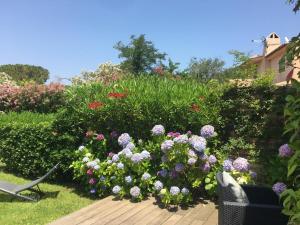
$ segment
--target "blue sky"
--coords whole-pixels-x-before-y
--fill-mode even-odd
[[[100,63],[107,61],[119,63],[118,52],[112,47],[119,41],[127,42],[130,35],[146,34],[146,38],[153,41],[156,47],[167,54],[174,60],[181,63],[182,69],[187,66],[191,57],[218,57],[226,61],[227,66],[231,65],[232,59],[228,54],[228,50],[235,49],[246,52],[261,53],[261,45],[250,41],[253,39],[257,39],[274,31],[282,38],[286,36],[291,37],[300,32],[300,13],[294,14],[291,6],[287,5],[284,0],[228,0],[210,1],[188,0],[25,0],[0,0],[1,11],[0,16],[0,64],[13,64],[18,63],[40,65],[48,69],[53,80],[57,77],[70,77],[78,74],[83,70],[95,70]]]

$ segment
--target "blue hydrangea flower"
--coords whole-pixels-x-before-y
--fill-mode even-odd
[[[136,186],[135,186],[131,188],[130,191],[131,196],[135,198],[139,197],[140,193],[140,188]]]
[[[149,152],[146,150],[144,150],[140,153],[143,159],[150,159],[150,157],[151,157]]]
[[[229,172],[233,170],[232,160],[228,159],[226,160],[224,160],[223,165],[223,170],[227,172]]]
[[[142,161],[142,157],[140,153],[136,153],[132,155],[131,160],[132,162],[136,164]]]
[[[129,184],[132,182],[132,177],[130,176],[126,176],[125,178],[125,182]]]
[[[93,168],[98,164],[94,161],[91,161],[86,163],[87,167],[92,168]]]
[[[161,145],[161,150],[165,153],[173,147],[174,143],[172,140],[168,140],[164,141]]]
[[[168,175],[168,171],[165,169],[161,169],[163,170],[158,171],[158,175],[164,177],[166,177]]]
[[[283,144],[285,145],[280,146],[279,151],[279,156],[283,158],[292,156],[293,154],[293,150],[290,148],[288,144]]]
[[[251,178],[255,179],[257,177],[257,173],[253,171],[248,172],[250,173]]]
[[[159,136],[164,134],[165,132],[165,130],[163,126],[161,125],[155,125],[152,129],[151,131],[153,136]]]
[[[103,181],[101,182],[105,181],[106,177],[105,179],[105,176],[101,176],[100,179],[100,181]]]
[[[198,152],[203,152],[206,147],[206,145],[207,143],[205,138],[199,136],[193,135],[189,140],[190,143],[193,148]]]
[[[189,189],[185,187],[183,187],[181,191],[182,194],[184,195],[188,195],[189,193]]]
[[[145,172],[142,176],[141,180],[142,179],[143,180],[147,180],[151,178],[151,175],[149,173]]]
[[[121,162],[120,161],[117,165],[117,168],[120,169],[124,169],[124,164]]]
[[[121,190],[121,187],[118,185],[117,185],[113,187],[112,191],[114,194],[118,194]]]
[[[112,163],[112,160],[107,160],[107,163],[110,164]]]
[[[126,158],[131,158],[133,154],[131,150],[129,148],[125,148],[122,150],[124,155],[125,155]]]
[[[100,168],[100,166],[99,165],[95,165],[93,168],[95,169],[93,170],[99,170]]]
[[[214,131],[214,127],[210,125],[206,125],[202,127],[200,132],[202,137],[207,138],[213,137],[215,133]]]
[[[208,158],[208,162],[213,165],[214,164],[218,161],[217,160],[215,156],[214,155],[210,155]]]
[[[172,186],[170,189],[170,194],[173,196],[178,195],[180,193],[180,189],[176,186]]]
[[[177,163],[175,166],[175,171],[178,172],[182,172],[184,169],[184,165],[181,163]]]
[[[287,187],[284,183],[280,182],[278,182],[274,184],[272,188],[275,193],[279,195],[284,191],[285,191]]]
[[[126,148],[130,149],[132,151],[135,147],[134,143],[130,142],[126,145]]]
[[[190,165],[194,165],[195,164],[197,160],[194,158],[189,158],[187,163]]]
[[[241,172],[247,172],[249,169],[249,164],[247,160],[247,159],[240,157],[239,157],[235,160],[234,160],[233,164],[233,168],[238,171]]]
[[[201,152],[203,153],[199,153],[199,157],[202,161],[206,161],[208,158],[208,157],[205,153]]]
[[[89,160],[89,158],[87,157],[85,157],[81,160],[84,162],[88,162]]]
[[[86,146],[79,146],[78,150],[81,151],[83,151],[85,147]]]
[[[179,136],[174,138],[173,141],[176,143],[180,143],[185,144],[183,143],[188,143],[189,138],[188,137],[188,136],[184,134],[185,135],[179,135]]]
[[[157,180],[154,184],[154,189],[157,191],[161,191],[159,190],[163,189],[163,183],[162,182],[158,180],[158,182]]]
[[[119,159],[119,155],[116,154],[112,156],[112,162],[117,162]]]
[[[128,133],[124,133],[120,135],[118,139],[118,142],[121,147],[125,148],[126,146],[127,145],[128,145],[131,139],[130,135]]]
[[[91,194],[95,194],[96,193],[96,189],[91,189],[90,192]]]

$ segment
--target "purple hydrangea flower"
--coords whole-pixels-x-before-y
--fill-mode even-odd
[[[206,154],[202,152],[202,153],[199,154],[199,158],[203,161],[207,160],[208,158],[208,156]]]
[[[169,137],[175,138],[179,136],[181,134],[178,132],[170,132],[166,135]]]
[[[139,197],[140,193],[140,188],[136,186],[135,186],[131,188],[130,191],[131,196],[135,198]]]
[[[164,141],[161,145],[161,150],[165,153],[173,147],[174,143],[172,140],[168,140]]]
[[[184,165],[181,163],[177,163],[175,166],[175,171],[178,172],[182,172],[184,169]]]
[[[117,168],[120,169],[124,169],[124,164],[121,162],[120,161],[117,165]]]
[[[152,176],[148,173],[146,172],[142,175],[141,179],[144,180],[149,180],[151,177]]]
[[[226,160],[224,160],[223,165],[223,170],[227,172],[229,172],[233,170],[232,160],[228,159]]]
[[[142,161],[142,159],[143,159],[141,154],[140,153],[136,153],[132,155],[131,160],[132,162],[136,164]]]
[[[193,148],[198,152],[203,152],[206,147],[206,145],[207,143],[205,138],[199,136],[193,135],[189,140],[190,143]]]
[[[247,159],[240,157],[239,157],[235,160],[234,160],[233,164],[233,168],[238,171],[241,172],[245,172],[249,171],[249,167],[250,167],[248,162]]]
[[[110,164],[112,163],[112,160],[107,160],[107,163]]]
[[[189,189],[185,187],[183,189],[182,187],[181,193],[184,195],[188,195],[189,193]]]
[[[130,142],[126,145],[126,148],[130,149],[132,151],[135,147],[134,143]]]
[[[181,135],[179,136],[174,138],[173,141],[176,143],[180,143],[185,144],[183,143],[188,143],[188,139],[189,139],[187,135],[183,134],[185,135]]]
[[[210,125],[206,125],[202,127],[200,132],[202,137],[206,138],[210,138],[210,137],[214,136],[214,127]]]
[[[144,150],[140,153],[143,159],[150,159],[150,157],[151,157],[149,152],[146,150]]]
[[[163,189],[163,183],[160,181],[156,181],[154,184],[154,189],[157,191],[161,191],[159,190]]]
[[[117,138],[118,136],[118,132],[117,131],[113,131],[110,133],[110,137],[113,139]]]
[[[125,182],[129,184],[132,182],[132,177],[130,176],[126,176],[125,178]]]
[[[131,139],[130,135],[128,133],[124,133],[120,135],[118,139],[118,142],[120,146],[124,148],[128,143],[129,145],[129,143]]]
[[[126,158],[131,158],[133,153],[132,152],[130,149],[126,148],[125,148],[122,150],[124,155],[125,155]]]
[[[96,189],[91,189],[90,192],[91,194],[95,194],[96,193]]]
[[[155,125],[152,129],[151,131],[153,136],[159,136],[164,134],[165,132],[165,130],[163,126],[161,125]]]
[[[117,162],[119,159],[119,157],[116,153],[114,156],[113,154],[112,161],[113,162]]]
[[[89,163],[88,161],[86,165],[88,166],[86,167],[93,168],[98,164],[94,161],[90,161]]]
[[[285,191],[287,187],[284,183],[280,182],[278,182],[274,184],[272,188],[275,193],[279,195],[284,191]]]
[[[172,179],[176,178],[178,175],[178,174],[175,169],[171,170],[169,173],[169,177]]]
[[[190,157],[196,158],[197,156],[195,152],[195,150],[194,152],[191,148],[190,150],[189,148],[188,155]]]
[[[208,158],[208,162],[213,165],[214,164],[218,161],[217,160],[215,156],[214,155],[210,155]]]
[[[189,165],[194,165],[195,164],[197,160],[194,158],[189,158],[187,162]]]
[[[103,181],[101,182],[105,181],[105,176],[101,176],[100,179],[100,181]]]
[[[289,157],[293,155],[293,151],[289,146],[288,144],[283,144],[285,145],[280,146],[279,151],[279,156],[284,158],[285,157]]]
[[[257,177],[257,173],[253,171],[250,171],[250,174],[251,178],[255,179]]]
[[[163,169],[159,171],[158,172],[157,174],[162,177],[166,177],[168,175],[168,171],[165,169]]]
[[[121,187],[118,185],[117,185],[113,187],[112,191],[114,194],[118,194],[121,190]]]
[[[104,135],[102,134],[97,134],[96,139],[96,140],[101,141],[105,139]]]
[[[203,172],[209,172],[211,168],[210,164],[208,163],[210,162],[205,162],[202,167],[203,168],[201,168]]]
[[[100,166],[98,165],[96,165],[92,168],[95,170],[99,170],[100,168]]]
[[[170,189],[170,194],[173,196],[178,195],[180,193],[180,189],[176,186],[172,186]]]

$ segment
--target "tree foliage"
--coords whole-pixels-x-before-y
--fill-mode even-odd
[[[293,11],[296,13],[299,9],[300,11],[300,0],[287,0],[289,4],[293,4],[294,6],[293,7]]]
[[[34,81],[37,83],[41,84],[45,82],[49,77],[49,71],[46,69],[40,66],[29,65],[23,64],[8,64],[6,65],[0,65],[0,72],[4,72],[10,76],[13,80],[18,81]]]
[[[160,53],[155,47],[152,42],[145,39],[145,35],[141,35],[137,37],[133,35],[130,38],[130,44],[126,45],[120,41],[113,47],[119,51],[120,51],[119,58],[124,58],[124,60],[121,64],[121,68],[127,70],[127,71],[137,75],[138,74],[150,72],[153,66],[159,62],[165,59],[165,53]]]
[[[225,63],[223,60],[216,58],[202,58],[198,59],[194,57],[195,58],[192,58],[188,67],[188,73],[192,76],[202,81],[206,81],[216,76],[222,72],[224,67]]]

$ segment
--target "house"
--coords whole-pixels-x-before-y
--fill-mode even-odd
[[[250,57],[250,62],[251,62],[257,65],[257,72],[260,73],[270,70],[272,70],[275,72],[275,76],[274,83],[277,85],[284,85],[288,83],[292,78],[299,80],[298,75],[297,75],[300,70],[300,59],[292,61],[292,65],[288,65],[286,59],[285,54],[287,50],[288,41],[286,37],[286,43],[281,44],[280,37],[273,31],[268,37],[264,39],[264,46],[262,55],[258,55]]]

